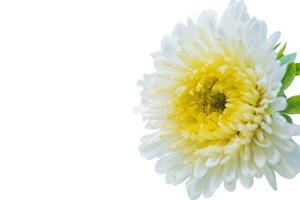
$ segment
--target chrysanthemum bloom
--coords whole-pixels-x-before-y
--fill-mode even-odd
[[[292,63],[295,58],[295,54],[284,56],[282,51],[277,53],[274,49],[281,33],[277,32],[268,37],[266,24],[262,21],[249,17],[243,2],[232,1],[219,22],[214,11],[204,11],[196,22],[188,20],[187,25],[177,24],[172,34],[162,39],[161,52],[153,54],[154,64],[157,72],[146,76],[139,83],[143,88],[142,93],[142,103],[140,110],[146,123],[147,128],[152,129],[154,133],[144,136],[140,148],[142,155],[148,159],[159,158],[156,164],[156,172],[166,174],[166,182],[175,185],[186,180],[187,193],[191,199],[196,199],[202,194],[207,197],[211,196],[222,182],[228,191],[234,190],[238,179],[244,187],[248,188],[252,186],[254,177],[258,178],[265,176],[269,184],[276,190],[276,183],[275,172],[284,177],[289,178],[294,177],[300,170],[300,148],[291,138],[300,132],[299,127],[288,121],[287,108],[287,100],[283,92],[290,83],[295,75],[296,65]],[[295,102],[298,97],[294,97],[291,102]]]

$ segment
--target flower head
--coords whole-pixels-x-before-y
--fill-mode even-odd
[[[280,36],[278,31],[267,38],[267,28],[265,22],[249,17],[243,2],[232,1],[219,22],[214,11],[204,11],[197,21],[188,20],[187,25],[178,24],[171,35],[164,38],[161,45],[161,52],[153,54],[154,64],[157,72],[146,76],[139,83],[143,88],[142,93],[142,103],[140,110],[148,128],[153,129],[154,133],[144,136],[140,148],[142,155],[149,159],[157,157],[156,172],[166,174],[166,182],[172,184],[178,184],[186,180],[187,191],[191,199],[196,199],[202,194],[207,197],[211,196],[223,181],[226,190],[234,190],[237,179],[247,188],[252,186],[254,176],[259,178],[264,175],[271,186],[276,189],[276,183],[275,172],[284,177],[290,178],[296,175],[300,169],[300,147],[290,138],[300,132],[298,126],[288,122],[281,112],[286,108],[287,102],[286,98],[278,95],[282,88],[282,80],[287,70],[287,64],[279,61],[274,48]]]

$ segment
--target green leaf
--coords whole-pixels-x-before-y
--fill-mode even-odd
[[[283,89],[281,87],[281,89],[278,94],[278,97],[282,97],[286,98],[286,96]]]
[[[281,66],[288,64],[295,61],[296,57],[297,54],[295,53],[291,54],[290,54],[283,56],[280,58]]]
[[[290,123],[292,123],[292,119],[289,115],[285,114],[281,114],[282,116],[286,118],[286,120]]]
[[[285,54],[283,54],[286,48],[287,44],[288,43],[285,43],[278,52],[277,55],[277,59],[279,59]]]
[[[300,114],[300,95],[295,96],[291,97],[287,100],[287,106],[285,110],[283,111],[282,112],[286,114]]]
[[[296,75],[295,73],[296,76],[300,75],[300,63],[295,63],[296,67]]]
[[[282,44],[280,43],[279,43],[275,45],[273,49],[274,50],[275,50]]]
[[[288,88],[291,84],[293,81],[295,77],[296,71],[296,65],[294,63],[290,63],[287,67],[287,71],[286,71],[285,75],[282,80],[282,90],[284,90]]]

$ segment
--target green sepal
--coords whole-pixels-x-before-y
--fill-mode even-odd
[[[290,123],[292,123],[293,122],[291,117],[287,114],[280,114]]]
[[[278,94],[278,97],[283,97],[287,99],[286,95],[285,94],[283,89],[281,87],[281,89]]]
[[[300,75],[300,63],[295,63],[296,67],[296,75],[295,73],[296,76]]]
[[[295,96],[288,98],[287,102],[287,106],[285,110],[283,111],[282,112],[282,113],[287,114],[300,114],[300,95],[296,95],[298,96]]]
[[[275,45],[273,49],[274,50],[275,50],[282,44],[280,43],[279,43]]]
[[[285,74],[285,75],[282,80],[282,90],[284,90],[288,88],[290,86],[294,79],[296,74],[296,65],[293,63],[289,63],[291,64],[288,64],[286,73]]]
[[[288,64],[295,61],[297,54],[295,53],[291,54],[289,54],[281,57],[280,60],[281,66]]]
[[[283,54],[286,48],[287,44],[288,43],[285,43],[278,52],[277,55],[277,59],[279,59],[285,55]],[[275,47],[277,48],[276,45]],[[280,43],[279,42],[279,44],[280,44]]]

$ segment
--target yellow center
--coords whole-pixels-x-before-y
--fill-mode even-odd
[[[168,114],[167,118],[174,121],[176,125],[175,132],[193,141],[199,146],[206,146],[213,143],[225,144],[234,136],[246,137],[249,133],[241,127],[250,126],[256,113],[255,109],[259,103],[261,94],[256,83],[255,77],[249,68],[239,66],[233,59],[214,59],[207,64],[200,66],[191,66],[180,81],[180,85],[175,92],[176,94],[173,103],[174,110]]]

